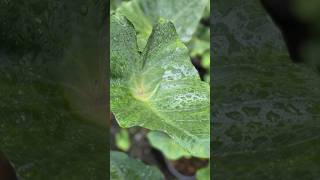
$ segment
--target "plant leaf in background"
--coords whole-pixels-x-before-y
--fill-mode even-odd
[[[196,176],[197,180],[210,180],[210,166],[203,168],[198,170],[196,174]]]
[[[154,28],[147,45],[142,55],[139,54],[137,44],[134,27],[125,17],[118,15],[112,15],[111,20],[111,38],[111,109],[114,114],[120,126],[127,128],[134,126],[139,126],[154,130],[158,130],[167,133],[170,137],[194,156],[203,157],[209,157],[209,141],[210,137],[209,112],[209,85],[201,81],[197,72],[191,63],[188,55],[188,51],[184,44],[180,41],[173,24],[165,20],[161,20]]]
[[[151,145],[152,146],[157,149],[161,151],[167,159],[171,160],[175,160],[179,159],[183,157],[190,157],[190,153],[189,153],[183,148],[174,141],[166,134],[161,132],[156,131],[152,131],[148,133],[147,137]]]
[[[141,161],[128,157],[128,155],[124,153],[115,151],[111,151],[110,154],[110,179],[113,180],[125,180],[129,179],[136,180],[163,180],[162,174],[161,173],[157,168],[143,164]]]
[[[212,97],[214,101],[212,109],[213,129],[213,158],[215,173],[211,175],[216,179],[315,179],[319,178],[320,148],[320,91],[319,76],[308,67],[292,63],[280,34],[273,23],[267,16],[258,1],[250,0],[244,2],[229,0],[225,1],[214,1],[214,15],[211,20],[214,26],[213,46],[218,50],[214,52],[217,60],[213,62],[213,71],[215,76],[213,84],[214,92]]]
[[[17,172],[21,179],[44,180],[42,179],[76,180],[107,179],[107,131],[105,119],[107,114],[100,106],[105,107],[106,103],[95,102],[96,99],[102,100],[106,90],[102,87],[107,83],[100,78],[105,77],[105,72],[100,69],[105,59],[104,53],[105,47],[101,41],[103,37],[102,32],[104,28],[103,21],[105,4],[101,1],[66,1],[35,0],[22,2],[12,1],[1,1],[0,6],[1,11],[0,24],[1,34],[0,57],[0,148],[5,153],[15,166]],[[77,95],[77,101],[70,96],[71,92]]]
[[[195,31],[206,6],[208,4],[208,0],[179,0],[175,1],[169,0],[163,0],[159,1],[155,0],[132,0],[124,3],[117,9],[117,13],[126,16],[133,24],[138,34],[138,41],[139,49],[143,49],[145,46],[148,38],[151,33],[153,24],[157,23],[160,17],[172,21],[180,37],[183,42],[187,42],[191,39],[192,35]]]
[[[207,1],[207,3],[204,10],[202,17],[205,18],[210,18],[210,1]]]
[[[319,14],[320,6],[320,2],[316,0],[310,0],[309,3],[304,3],[304,1],[302,0],[293,0],[292,3],[293,1],[292,7],[291,7],[294,12],[296,12],[299,17],[305,20],[307,20],[307,22],[313,22],[317,24],[318,28],[320,28],[319,26],[320,24],[319,24],[320,12]]]
[[[129,134],[127,130],[127,129],[120,128],[120,130],[115,136],[116,144],[118,148],[124,151],[128,151],[130,147],[130,141]]]
[[[196,31],[191,40],[191,41],[188,42],[187,45],[190,50],[190,56],[192,57],[202,55],[210,51],[210,28],[205,26],[201,24],[199,24]]]
[[[206,27],[201,24],[200,23],[193,37],[187,44],[188,49],[190,50],[190,54],[191,58],[201,58],[201,67],[202,67],[207,70],[207,72],[204,76],[204,80],[209,83],[210,81],[210,28],[208,27]]]

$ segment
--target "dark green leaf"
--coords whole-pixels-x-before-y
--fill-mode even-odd
[[[216,1],[213,19],[214,27],[213,45],[216,49],[212,72],[214,72],[213,87],[214,91],[212,97],[214,101],[212,109],[213,129],[213,140],[214,166],[215,172],[213,176],[217,179],[317,179],[320,175],[318,169],[320,161],[319,156],[320,143],[319,139],[320,96],[320,80],[318,75],[306,66],[293,64],[289,57],[280,33],[261,7],[259,1],[251,0],[244,2],[228,0],[230,1]]]
[[[103,21],[105,4],[101,1],[67,1],[34,0],[30,1],[0,1],[0,27],[1,31],[0,42],[0,149],[5,152],[13,163],[21,179],[41,180],[45,179],[64,180],[84,180],[107,179],[107,156],[107,137],[105,101],[105,71],[103,65],[105,60],[104,51],[105,37],[102,33],[105,28]]]

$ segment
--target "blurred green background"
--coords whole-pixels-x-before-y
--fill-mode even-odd
[[[65,1],[57,0],[33,0],[23,1],[19,0],[9,1],[0,1],[0,150],[4,152],[12,162],[21,179],[41,180],[45,179],[54,180],[85,180],[108,179],[108,153],[107,105],[106,52],[108,42],[106,16],[109,1],[91,0]]]

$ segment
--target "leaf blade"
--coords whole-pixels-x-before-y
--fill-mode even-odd
[[[124,127],[141,126],[153,130],[158,130],[166,133],[173,139],[193,155],[201,157],[209,157],[209,136],[210,132],[209,123],[209,86],[206,82],[201,82],[196,70],[191,63],[188,54],[188,50],[180,40],[178,35],[175,30],[174,25],[170,22],[165,20],[161,20],[154,28],[141,59],[136,66],[143,68],[141,69],[133,67],[137,70],[128,75],[131,78],[120,82],[111,84],[111,108],[120,126]],[[111,59],[115,64],[117,59]]]

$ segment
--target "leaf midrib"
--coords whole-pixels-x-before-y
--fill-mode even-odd
[[[138,98],[133,94],[132,93],[133,98],[145,105],[146,109],[148,109],[160,119],[165,123],[171,126],[176,128],[182,132],[196,140],[200,139],[198,137],[193,135],[187,131],[182,128],[181,128],[178,126],[176,126],[170,122],[174,122],[174,120],[170,118],[167,118],[162,114],[154,107],[153,107],[149,101],[155,95],[158,90],[158,89],[162,82],[164,82],[163,79],[157,84],[157,88],[156,86],[153,91],[149,97],[145,99],[141,100],[142,99]],[[166,119],[169,119],[169,121],[166,121]],[[201,109],[203,108],[198,108]],[[175,111],[170,111],[173,112]],[[169,136],[171,136],[170,134]]]

